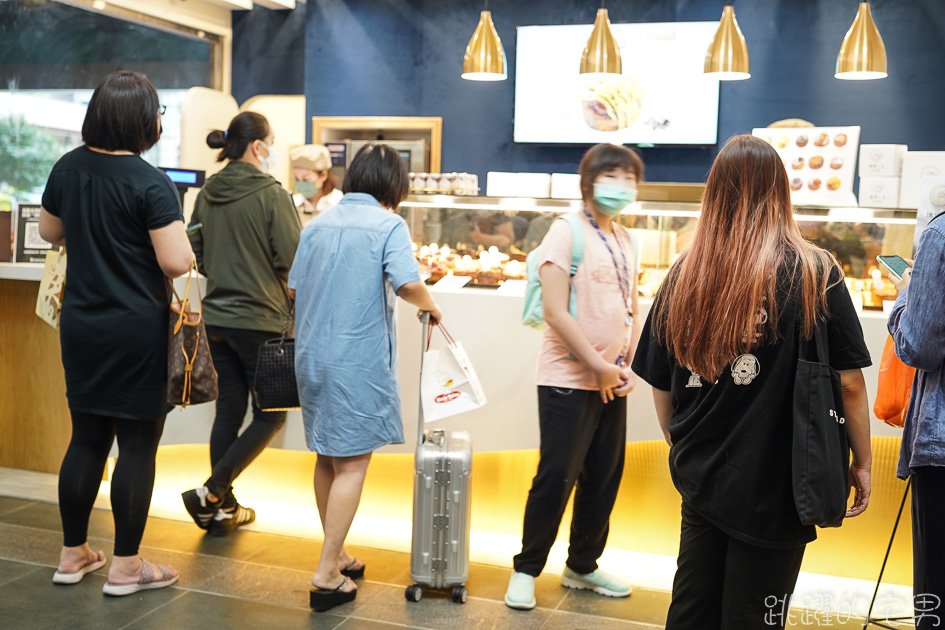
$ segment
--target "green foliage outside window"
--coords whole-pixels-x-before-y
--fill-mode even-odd
[[[12,115],[0,119],[0,189],[5,188],[14,193],[27,192],[43,184],[61,152],[55,139],[49,134],[25,121],[22,115]]]

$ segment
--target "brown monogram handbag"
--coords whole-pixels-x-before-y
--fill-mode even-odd
[[[168,344],[168,390],[167,399],[170,404],[178,406],[182,409],[191,404],[197,404],[216,400],[218,393],[217,376],[210,353],[205,327],[202,317],[202,305],[198,287],[198,309],[194,311],[188,298],[191,280],[196,274],[196,263],[193,263],[188,275],[182,299],[177,293],[172,282],[169,282],[174,297],[170,305]]]

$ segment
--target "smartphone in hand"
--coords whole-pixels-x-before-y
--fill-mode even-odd
[[[889,256],[877,256],[877,262],[887,269],[889,273],[898,279],[902,279],[904,272],[912,268],[902,257],[895,255],[891,255]]]

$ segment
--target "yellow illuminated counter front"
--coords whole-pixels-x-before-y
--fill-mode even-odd
[[[452,291],[433,290],[450,332],[464,345],[481,378],[489,403],[482,409],[435,423],[434,427],[470,432],[474,446],[472,559],[508,567],[520,541],[522,512],[537,462],[538,432],[535,374],[541,334],[520,325],[522,297],[485,289],[466,288]],[[69,429],[57,333],[32,315],[40,269],[32,279],[10,276],[26,272],[0,266],[0,444],[0,465],[55,472],[68,441]],[[602,564],[607,569],[632,572],[638,583],[669,587],[679,535],[679,498],[668,475],[668,451],[657,425],[649,387],[642,383],[629,397],[626,467]],[[398,368],[406,443],[383,448],[372,459],[363,499],[352,530],[351,543],[370,547],[409,550],[411,503],[418,395],[421,328],[414,309],[399,301],[397,314]],[[803,568],[805,572],[875,581],[905,485],[894,477],[900,433],[873,418],[873,498],[868,512],[837,530],[819,530],[819,540],[809,546]],[[235,484],[240,501],[257,509],[258,528],[317,538],[321,536],[311,485],[315,456],[306,450],[300,412],[290,412],[284,431]],[[170,412],[160,450],[152,514],[186,519],[179,492],[203,483],[209,472],[208,441],[213,418],[212,403]],[[912,584],[909,509],[905,511],[884,581],[902,585]],[[886,335],[884,316],[867,312],[860,318],[871,354],[878,365]],[[559,542],[552,554],[547,570],[559,570],[567,547]],[[874,399],[877,367],[866,369],[870,400]],[[568,538],[565,525],[558,540]]]

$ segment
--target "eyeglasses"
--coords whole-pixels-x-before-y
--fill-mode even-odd
[[[166,105],[159,105],[158,109],[158,113],[161,115],[164,115],[166,111],[167,107]]]

